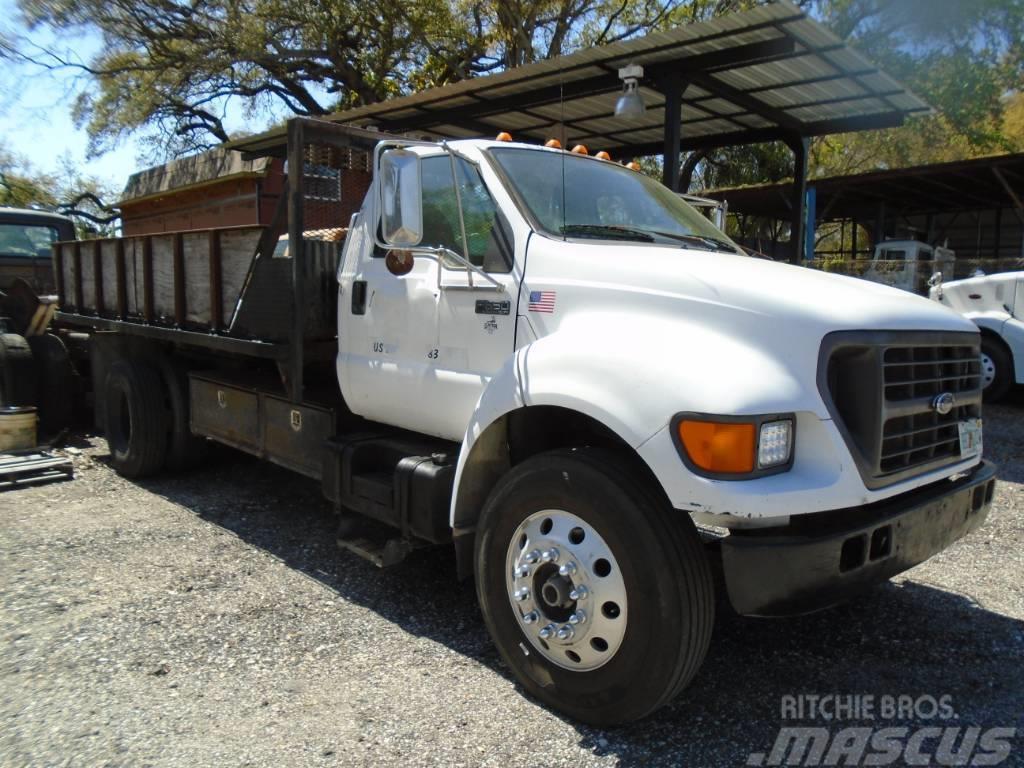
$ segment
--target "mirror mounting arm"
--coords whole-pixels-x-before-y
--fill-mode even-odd
[[[465,219],[457,175],[458,173],[455,161],[455,155],[447,141],[442,141],[441,145],[447,154],[449,158],[452,177],[453,188],[455,195],[461,233],[461,239],[463,250],[463,261],[468,267],[471,266],[469,260],[469,250],[468,241],[465,224]],[[473,273],[467,270],[467,275],[470,288],[473,288]],[[439,266],[439,277],[440,275],[440,264]]]

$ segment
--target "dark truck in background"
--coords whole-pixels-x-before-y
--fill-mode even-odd
[[[74,224],[70,218],[46,211],[12,208],[0,208],[0,291],[7,292],[18,278],[24,279],[37,294],[52,294],[55,290],[51,247],[54,242],[75,240]]]

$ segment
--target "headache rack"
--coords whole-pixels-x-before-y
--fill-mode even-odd
[[[961,461],[959,423],[981,417],[980,339],[976,333],[946,332],[840,332],[827,335],[823,342],[819,362],[819,389],[856,462],[866,486],[875,489]],[[946,397],[942,408],[937,400],[947,395],[953,396],[951,405]]]

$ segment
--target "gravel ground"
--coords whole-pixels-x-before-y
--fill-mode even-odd
[[[1002,467],[993,510],[986,527],[932,560],[850,604],[800,619],[768,621],[719,615],[709,658],[691,688],[674,704],[639,724],[607,731],[576,725],[523,696],[488,641],[470,584],[455,582],[453,558],[444,551],[422,553],[386,572],[333,547],[331,513],[314,483],[230,452],[196,473],[132,484],[109,470],[104,440],[80,435],[71,444],[77,475],[75,481],[0,493],[0,762],[4,765],[198,765],[743,766],[751,752],[769,751],[781,724],[781,697],[795,694],[949,695],[958,717],[956,725],[1024,727],[1024,398],[986,411],[986,452]],[[1024,765],[1024,740],[1018,737],[1004,765]]]

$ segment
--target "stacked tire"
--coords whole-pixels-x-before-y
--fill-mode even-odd
[[[74,387],[75,372],[68,352],[62,340],[57,335],[47,334],[25,338],[17,333],[0,334],[0,407],[37,407],[40,433],[53,436],[70,425],[73,417]]]
[[[0,335],[0,407],[23,407],[36,405],[36,367],[33,359],[32,350],[28,340],[17,334],[5,333]]]

